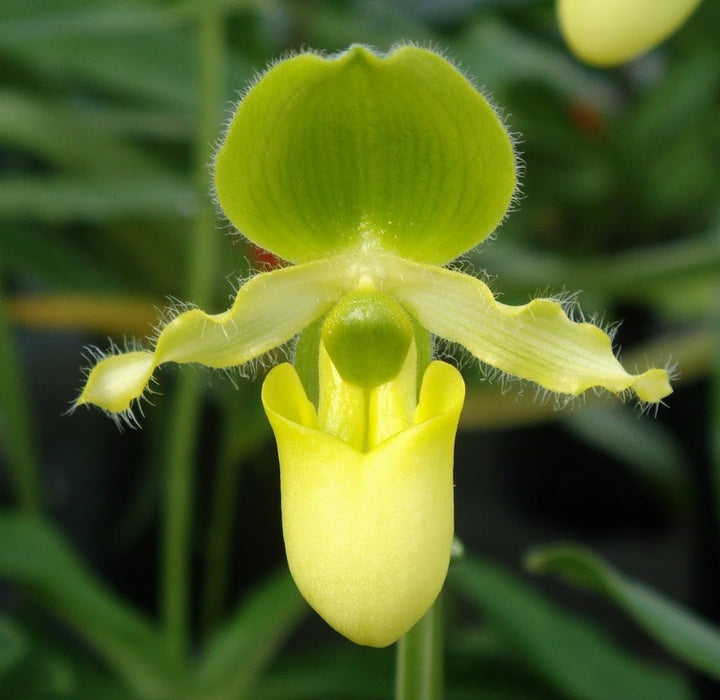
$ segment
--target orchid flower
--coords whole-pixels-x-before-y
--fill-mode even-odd
[[[404,45],[383,56],[358,44],[336,56],[304,53],[276,63],[251,87],[237,107],[214,163],[216,199],[230,222],[256,244],[292,264],[257,274],[240,287],[231,309],[215,316],[198,309],[184,310],[159,331],[153,348],[105,356],[92,368],[76,405],[93,404],[129,420],[155,369],[163,363],[198,363],[218,369],[239,366],[295,339],[295,360],[272,368],[263,383],[262,400],[277,441],[280,462],[283,530],[290,571],[304,597],[332,626],[356,643],[386,646],[405,634],[431,606],[446,578],[453,537],[453,443],[464,398],[464,382],[454,366],[431,359],[431,334],[465,346],[481,362],[558,394],[575,395],[596,387],[654,404],[672,392],[665,369],[628,373],[614,356],[610,338],[597,326],[570,319],[559,302],[540,298],[518,307],[501,304],[481,280],[446,266],[490,235],[504,217],[516,190],[516,158],[511,137],[491,106],[464,76],[438,53]]]
[[[603,66],[613,66],[629,61],[659,44],[679,28],[699,5],[700,0],[558,0],[557,9],[560,27],[567,44],[577,56],[588,63]]]

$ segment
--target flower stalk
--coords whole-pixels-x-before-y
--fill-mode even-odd
[[[184,373],[179,381],[171,409],[167,437],[165,473],[165,493],[161,587],[160,591],[165,627],[169,645],[175,658],[180,662],[188,656],[190,633],[190,565],[193,517],[193,471],[197,446],[200,407],[201,379],[196,373]],[[207,195],[207,164],[211,157],[211,145],[216,132],[222,98],[224,53],[223,26],[219,12],[207,11],[199,17],[197,27],[199,102],[195,166],[195,178],[201,197],[190,242],[188,296],[197,303],[205,304],[209,301],[214,277],[216,253],[215,216],[214,208]]]
[[[27,389],[6,310],[6,302],[0,285],[0,419],[3,424],[3,436],[9,464],[13,471],[12,475],[14,495],[19,507],[27,513],[37,515],[41,513],[42,501],[38,477],[38,470],[40,462],[28,412]],[[0,260],[0,283],[2,282],[3,265]]]
[[[396,649],[395,688],[395,700],[440,700],[444,697],[443,686],[443,608],[441,595],[427,612],[410,631],[398,641]]]

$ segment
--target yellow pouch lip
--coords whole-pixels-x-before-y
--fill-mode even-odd
[[[464,382],[455,367],[436,361],[426,369],[415,418],[418,422],[386,439],[370,450],[364,452],[319,429],[313,404],[308,401],[293,366],[285,364],[270,371],[263,388],[263,402],[277,439],[280,462],[284,538],[289,566],[298,588],[311,606],[335,629],[356,643],[378,647],[387,646],[401,637],[424,615],[439,594],[447,573],[454,530],[452,467],[455,435],[464,397]]]
[[[273,368],[268,374],[263,384],[261,397],[264,408],[272,425],[291,424],[300,432],[316,432],[320,430],[315,406],[308,400],[300,378],[291,363],[283,363]],[[458,419],[463,406],[465,394],[465,386],[462,377],[456,369],[443,361],[434,361],[428,367],[424,375],[412,427],[385,440],[381,445],[405,432],[418,430],[423,423],[440,419],[445,416],[457,413]],[[327,439],[335,440],[346,448],[362,453],[342,440],[331,435],[326,435]]]

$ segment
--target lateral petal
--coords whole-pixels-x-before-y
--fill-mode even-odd
[[[514,307],[498,302],[484,282],[470,276],[442,268],[397,260],[393,277],[385,280],[385,291],[393,293],[426,329],[439,336],[462,345],[480,360],[511,375],[532,381],[550,391],[577,396],[591,387],[601,387],[617,394],[632,389],[641,400],[653,403],[672,393],[667,372],[661,369],[650,369],[640,374],[628,374],[614,355],[610,337],[594,324],[571,320],[558,302],[548,299],[536,299],[524,305]]]
[[[114,414],[129,410],[133,402],[142,395],[155,368],[165,362],[187,363],[196,362],[212,368],[226,368],[241,365],[286,342],[328,309],[336,299],[346,291],[349,281],[344,269],[334,261],[325,260],[258,274],[241,287],[231,308],[226,312],[213,315],[194,309],[181,313],[164,327],[158,335],[154,351],[136,351],[109,356],[99,361],[90,372],[85,386],[75,405],[94,404]]]

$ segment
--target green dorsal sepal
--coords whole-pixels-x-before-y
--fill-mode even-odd
[[[325,57],[308,52],[278,62],[257,81],[239,104],[216,158],[214,176],[218,202],[231,223],[254,243],[295,264],[352,252],[385,252],[418,262],[445,264],[484,240],[504,218],[515,189],[515,158],[509,134],[489,103],[454,66],[437,53],[414,46],[403,46],[381,55],[366,46],[356,45],[341,54]]]
[[[326,317],[322,330],[322,341],[336,369],[344,381],[369,389],[385,383],[397,376],[407,355],[413,336],[413,325],[407,313],[392,297],[375,290],[358,290],[347,295],[339,301]]]

